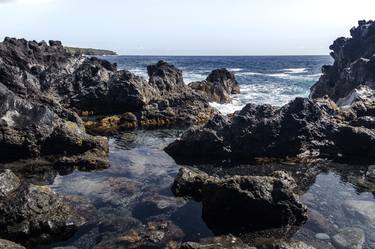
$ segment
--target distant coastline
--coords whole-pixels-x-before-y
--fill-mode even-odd
[[[113,55],[117,55],[117,53],[113,51],[109,50],[100,49],[86,48],[68,47],[64,47],[67,52],[71,54],[77,54],[93,56],[104,56]]]

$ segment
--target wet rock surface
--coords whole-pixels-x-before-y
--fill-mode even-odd
[[[306,208],[299,202],[298,198],[293,192],[296,183],[293,178],[283,172],[276,172],[273,177],[243,176],[234,176],[227,178],[221,178],[210,176],[201,171],[182,168],[179,173],[172,187],[172,190],[176,196],[190,196],[197,200],[202,201],[203,207],[202,216],[208,226],[220,233],[221,230],[234,231],[238,229],[258,230],[289,225],[298,225],[303,223],[306,219]]]
[[[190,87],[198,91],[200,91],[206,94],[210,102],[227,103],[231,103],[231,94],[240,94],[240,88],[238,83],[233,72],[227,71],[229,70],[222,68],[224,69],[219,69],[212,71],[205,81],[197,82],[193,82],[189,84]]]
[[[340,229],[338,233],[332,238],[333,243],[337,249],[362,249],[365,242],[365,235],[364,231],[358,228],[342,228],[344,229]]]
[[[63,199],[55,193],[48,187],[29,184],[21,184],[19,178],[10,171],[8,170],[0,174],[0,178],[5,181],[2,184],[2,197],[0,201],[0,236],[6,238],[29,245],[44,243],[49,242],[54,239],[65,239],[71,236],[85,221],[79,216],[75,212],[72,208],[63,203]]]

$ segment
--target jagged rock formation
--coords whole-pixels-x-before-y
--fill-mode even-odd
[[[215,231],[220,231],[224,229],[231,232],[245,228],[252,230],[258,230],[278,227],[290,225],[298,225],[304,222],[307,218],[306,211],[306,207],[301,204],[297,197],[293,192],[296,185],[294,179],[284,172],[276,172],[271,176],[234,176],[221,178],[210,176],[202,171],[184,168],[182,168],[176,178],[172,188],[173,193],[177,196],[188,196],[202,202],[203,207],[202,216],[208,226]]]
[[[85,221],[79,216],[75,212],[72,208],[63,203],[62,198],[52,191],[49,187],[27,184],[22,181],[9,170],[7,170],[0,174],[0,237],[6,238],[29,246],[42,243],[46,243],[54,239],[64,239],[68,238],[76,231],[79,226],[83,225]]]
[[[135,108],[118,110],[117,112],[122,114],[104,118],[94,122],[89,122],[85,125],[89,130],[98,133],[106,133],[126,129],[133,129],[137,127],[154,128],[169,126],[188,126],[205,123],[214,115],[215,111],[210,107],[206,96],[193,90],[184,84],[182,75],[182,71],[170,64],[160,60],[158,63],[147,67],[149,78],[148,83],[142,78],[135,76],[141,83],[135,87],[135,94],[131,94],[131,96],[137,97],[139,105]],[[117,97],[124,101],[121,107],[129,106],[130,101],[123,97]],[[121,94],[122,90],[117,88],[113,93]],[[128,89],[122,82],[118,85]],[[117,106],[113,102],[111,106]],[[115,100],[112,96],[110,99]]]
[[[0,149],[6,152],[0,161],[7,161],[22,158],[56,155],[73,157],[73,160],[64,158],[64,163],[82,162],[86,164],[104,164],[107,151],[107,146],[104,138],[87,135],[82,121],[76,112],[82,115],[109,115],[118,114],[118,116],[88,122],[87,126],[93,132],[105,130],[131,129],[137,127],[160,127],[170,125],[190,125],[207,121],[215,113],[204,96],[195,92],[184,84],[181,71],[168,63],[160,62],[148,67],[150,78],[149,83],[144,79],[124,70],[117,70],[116,66],[104,60],[72,55],[66,52],[60,41],[50,41],[48,45],[44,42],[27,41],[23,39],[5,38],[4,42],[0,43]],[[76,158],[81,154],[85,154],[84,158]]]
[[[190,83],[189,86],[194,89],[198,91],[204,92],[208,97],[209,101],[214,102],[223,103],[227,103],[231,102],[231,94],[240,94],[240,88],[234,74],[226,69],[222,68],[224,69],[219,69],[212,71],[205,81],[195,82]]]
[[[169,145],[165,150],[180,163],[187,163],[220,162],[228,159],[233,161],[252,162],[258,158],[270,158],[303,161],[315,158],[323,158],[360,162],[374,162],[375,140],[375,132],[371,128],[371,121],[366,117],[371,115],[373,106],[367,103],[357,102],[348,108],[340,108],[334,103],[328,99],[323,99],[316,101],[302,98],[298,98],[281,108],[277,108],[267,105],[257,105],[249,104],[230,118],[218,115],[201,128],[193,128],[184,133],[181,138]]]
[[[319,98],[327,95],[333,100],[337,102],[341,99],[351,95],[355,89],[359,89],[363,85],[368,87],[373,90],[375,86],[375,23],[372,21],[359,21],[359,26],[351,29],[351,38],[339,37],[329,48],[334,51],[330,54],[335,60],[333,66],[323,66],[322,70],[323,74],[319,80],[311,89],[311,98]]]

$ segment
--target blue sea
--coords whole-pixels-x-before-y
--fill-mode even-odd
[[[261,104],[265,103],[277,106],[280,106],[299,96],[308,97],[310,87],[318,80],[321,74],[321,66],[325,64],[332,64],[333,60],[328,56],[226,56],[224,57],[212,56],[127,56],[106,56],[105,59],[118,64],[119,69],[125,69],[143,77],[148,78],[146,66],[155,63],[160,60],[163,60],[173,64],[183,71],[185,83],[204,80],[212,70],[220,68],[226,68],[234,72],[237,79],[241,87],[241,94],[233,96],[233,103],[222,105],[214,103],[211,104],[225,114],[233,112],[240,109],[248,103],[252,103]]]

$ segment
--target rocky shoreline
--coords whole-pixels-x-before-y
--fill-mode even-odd
[[[164,61],[147,66],[148,80],[125,70],[118,70],[117,65],[101,59],[68,52],[59,41],[38,42],[6,37],[0,45],[0,187],[0,248],[31,248],[72,237],[77,230],[88,222],[76,206],[43,184],[58,174],[67,174],[75,170],[96,170],[110,167],[108,136],[138,129],[180,128],[187,129],[180,138],[168,145],[164,150],[180,164],[193,166],[181,168],[170,189],[176,197],[195,200],[202,203],[202,219],[217,237],[207,241],[180,243],[184,235],[182,230],[170,221],[162,219],[147,220],[141,228],[103,240],[94,248],[251,248],[248,243],[261,248],[321,248],[301,241],[288,241],[292,234],[313,215],[299,198],[315,180],[317,173],[330,167],[332,161],[366,165],[375,164],[375,109],[374,86],[375,78],[374,55],[375,22],[360,21],[359,26],[351,30],[352,38],[338,38],[331,47],[334,65],[322,67],[323,75],[313,87],[309,98],[297,98],[283,107],[248,104],[241,110],[226,117],[210,106],[210,102],[229,103],[232,95],[241,93],[234,74],[226,69],[215,69],[204,81],[185,84],[181,70]],[[333,229],[332,244],[339,249],[362,248],[366,236],[375,239],[358,228]],[[349,179],[373,193],[374,168],[370,166],[362,178],[353,177]],[[241,165],[286,165],[266,174],[248,166],[245,175],[237,171],[236,166]],[[260,234],[264,236],[280,233],[277,240],[261,243],[253,238],[243,242],[239,237],[243,233]],[[364,215],[369,215],[355,203],[345,202],[346,209]],[[153,200],[145,196],[143,205],[154,208]],[[40,181],[26,177],[39,174]],[[364,203],[370,211],[375,209],[372,204]],[[216,174],[218,169],[222,170],[226,174]],[[129,189],[142,188],[136,184]],[[316,235],[324,240],[325,235]]]

